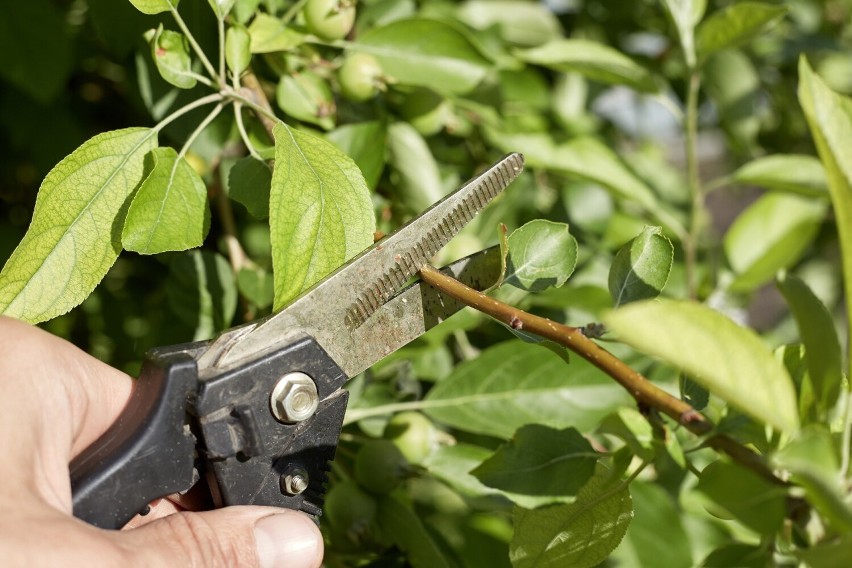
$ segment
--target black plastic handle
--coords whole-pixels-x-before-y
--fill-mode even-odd
[[[96,526],[111,529],[119,529],[155,499],[187,489],[193,485],[195,438],[190,431],[187,410],[188,402],[198,388],[197,364],[187,348],[170,348],[166,350],[154,350],[148,354],[127,406],[114,424],[98,439],[71,462],[70,469],[74,516]]]

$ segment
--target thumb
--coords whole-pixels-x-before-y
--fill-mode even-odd
[[[318,528],[308,516],[294,511],[266,507],[236,506],[211,511],[175,513],[134,529],[114,533],[124,547],[131,547],[134,557],[143,565],[184,566],[242,566],[266,568],[277,566],[292,568],[317,568],[323,557],[322,538]]]

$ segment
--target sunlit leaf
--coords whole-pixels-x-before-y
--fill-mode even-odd
[[[164,29],[161,24],[151,40],[152,57],[161,75],[168,83],[183,89],[190,89],[196,85],[197,79],[193,76],[191,68],[192,64],[189,52],[189,44],[185,36],[181,33]]]
[[[282,20],[260,11],[254,18],[248,28],[250,40],[251,53],[268,53],[291,50],[303,43],[305,35],[297,31],[293,27],[285,25]]]
[[[334,125],[335,103],[333,94],[327,81],[309,70],[294,74],[286,74],[281,77],[276,92],[276,100],[279,107],[286,113],[296,119],[316,125],[327,130],[331,129]]]
[[[530,222],[512,232],[508,238],[508,256],[504,282],[528,291],[541,291],[551,287],[558,287],[563,285],[573,272],[577,261],[577,243],[575,238],[571,235],[567,224],[538,219]]]
[[[484,30],[496,25],[499,29],[500,36],[508,43],[525,46],[539,45],[562,35],[561,26],[555,14],[545,4],[515,0],[468,0],[460,6],[458,15],[460,19],[472,27],[480,30]]]
[[[603,44],[583,39],[557,39],[539,47],[515,52],[516,56],[525,62],[564,72],[576,72],[592,80],[610,84],[625,85],[643,92],[656,92],[658,88],[657,81],[650,72],[627,56],[613,48]]]
[[[579,493],[574,503],[565,505],[555,505],[532,510],[516,507],[514,513],[514,532],[510,549],[510,557],[514,568],[560,568],[568,566],[575,568],[590,568],[602,562],[622,540],[633,515],[633,506],[628,487],[617,478],[612,478],[608,470],[599,466],[595,474]]]
[[[680,368],[711,392],[753,417],[783,431],[792,432],[798,428],[798,415],[794,385],[784,366],[754,332],[738,325],[719,312],[698,303],[664,299],[656,299],[633,303],[613,311],[604,317],[604,322],[618,335],[619,339],[639,350]]]
[[[129,208],[122,232],[122,244],[125,249],[145,254],[154,254],[167,251],[184,250],[202,245],[209,228],[209,209],[207,205],[207,189],[203,181],[191,165],[171,147],[156,148],[152,153],[153,168],[137,191]]]
[[[387,129],[387,161],[394,174],[393,181],[398,194],[402,202],[410,211],[418,213],[426,209],[443,197],[445,193],[441,180],[438,164],[424,138],[407,122],[396,122]]]
[[[842,357],[838,335],[831,315],[824,305],[814,294],[804,281],[792,275],[782,274],[777,281],[778,287],[784,296],[796,320],[804,347],[808,373],[818,410],[824,412],[830,410],[836,403],[843,382]]]
[[[518,428],[526,424],[536,423],[558,428],[573,426],[583,433],[594,427],[600,419],[628,399],[627,394],[600,371],[579,357],[573,357],[570,365],[554,353],[540,346],[515,341],[500,344],[483,351],[480,356],[456,367],[452,374],[435,385],[425,397],[424,410],[435,419],[465,431],[485,434],[506,439],[510,438]]]
[[[771,280],[779,270],[792,266],[802,255],[811,243],[825,216],[827,206],[824,200],[802,197],[794,194],[770,193],[763,196],[741,213],[730,227],[723,240],[724,249],[729,262],[737,277],[730,286],[733,290],[751,290]]]
[[[155,14],[172,10],[173,8],[177,8],[180,0],[130,0],[131,4],[144,14]]]
[[[699,59],[703,59],[715,52],[742,44],[754,39],[780,20],[788,12],[786,7],[766,3],[754,2],[736,2],[712,14],[698,27],[696,40]]]
[[[55,166],[43,181],[36,202],[32,221],[26,234],[0,273],[0,309],[7,315],[33,322],[45,321],[66,312],[84,300],[101,280],[115,261],[121,249],[121,229],[128,199],[144,175],[143,156],[157,145],[156,131],[145,128],[130,128],[100,134],[90,139]]]
[[[236,0],[208,0],[209,4],[218,18],[223,19],[227,16],[235,4]]]
[[[660,227],[645,227],[641,234],[636,237],[619,250],[610,269],[608,280],[609,289],[616,307],[630,302],[657,297],[662,291],[668,279],[673,262],[674,251],[671,242],[663,235]]]
[[[270,199],[270,223],[275,291],[275,308],[281,307],[352,257],[372,244],[375,230],[375,219],[368,189],[355,163],[329,142],[279,123],[274,130],[276,152]]]
[[[852,297],[852,159],[849,154],[849,150],[852,146],[852,99],[838,95],[830,90],[819,77],[813,73],[804,57],[799,61],[799,88],[798,95],[821,159],[825,168],[840,241],[844,285],[847,297]],[[852,321],[852,302],[846,302],[847,321]],[[852,334],[849,334],[849,347],[848,352],[852,352]]]
[[[825,172],[819,160],[815,156],[784,154],[777,154],[752,160],[739,168],[731,176],[733,180],[739,183],[759,186],[771,190],[786,191],[812,197],[828,197],[828,188]]]
[[[226,60],[228,67],[234,74],[239,75],[248,67],[251,59],[251,37],[246,28],[238,24],[229,27],[226,33],[225,50]]]
[[[385,74],[401,84],[428,87],[440,92],[457,93],[469,92],[483,80],[489,67],[489,63],[463,34],[452,26],[437,20],[421,19],[396,20],[387,25],[371,29],[358,38],[358,42],[349,46],[354,50],[370,53],[377,58]]]
[[[706,8],[706,0],[664,0],[663,3],[677,31],[683,53],[688,67],[694,67],[696,62],[695,43],[694,33],[696,24],[700,21]]]
[[[590,443],[574,428],[554,429],[542,425],[530,424],[520,428],[508,443],[502,446],[491,456],[470,473],[486,485],[499,490],[516,503],[524,507],[531,508],[562,501],[571,502],[593,474],[599,454],[595,452]]]

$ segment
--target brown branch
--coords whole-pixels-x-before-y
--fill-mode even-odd
[[[256,76],[252,73],[247,73],[242,76],[241,80],[244,88],[242,90],[243,94],[253,102],[259,106],[274,114],[273,110],[262,86]],[[268,116],[260,112],[255,112],[267,132],[271,140],[274,140],[273,131],[276,122]]]
[[[691,432],[700,436],[707,436],[706,444],[720,452],[724,452],[737,462],[775,484],[786,485],[784,481],[776,477],[760,455],[733,439],[723,434],[713,434],[714,424],[690,405],[662,390],[642,375],[583,334],[580,328],[571,327],[529,313],[499,301],[467,286],[428,265],[419,271],[423,281],[444,293],[518,330],[529,332],[564,346],[585,359],[615,380],[634,398],[639,405],[654,409],[668,416]]]

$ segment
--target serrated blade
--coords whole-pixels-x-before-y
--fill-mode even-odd
[[[387,304],[424,265],[483,208],[518,176],[523,167],[523,156],[517,152],[508,155],[398,230],[378,242],[330,275],[281,311],[255,323],[231,330],[216,338],[199,360],[199,369],[227,367],[255,356],[299,335],[311,335],[351,378],[380,358],[366,343],[376,341],[370,335],[370,320],[377,311]],[[398,302],[395,315],[402,328],[410,324],[404,318],[423,319],[424,313],[405,309],[405,304]]]

